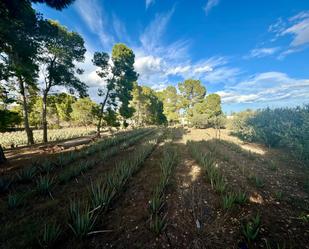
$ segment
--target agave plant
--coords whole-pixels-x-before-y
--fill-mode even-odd
[[[260,228],[260,222],[261,224],[260,215],[258,214],[254,217],[248,222],[242,225],[242,232],[245,238],[249,243],[255,240],[258,235]]]
[[[45,160],[40,167],[40,171],[43,173],[51,173],[54,169],[54,164],[49,160]]]
[[[161,190],[157,189],[154,192],[154,193],[151,200],[149,201],[149,205],[150,213],[153,214],[158,214],[161,210],[164,204],[162,196]]]
[[[235,194],[235,203],[239,204],[243,204],[247,202],[248,198],[246,194],[246,193],[239,191],[239,192]]]
[[[230,194],[223,196],[222,201],[223,209],[227,210],[232,208],[235,202],[235,195],[231,193],[232,194]]]
[[[37,170],[36,167],[27,167],[29,168],[25,168],[20,170],[16,173],[16,178],[18,182],[24,182],[22,183],[31,182],[36,173]]]
[[[80,201],[72,201],[70,202],[69,213],[69,221],[68,225],[73,232],[76,237],[79,238],[83,238],[87,236],[92,230],[94,226],[96,217],[95,219],[94,213],[90,211],[90,207],[87,203],[83,208]]]
[[[8,197],[8,208],[11,209],[15,209],[22,206],[24,203],[24,194],[22,193],[18,193],[14,194],[9,194]]]
[[[109,185],[105,183],[105,184],[100,181],[96,183],[91,183],[90,192],[90,196],[93,209],[94,208],[100,208],[101,210],[105,210],[109,205],[111,201],[115,195],[115,189]]]
[[[166,228],[167,224],[167,215],[163,216],[163,218],[160,217],[160,215],[156,214],[151,217],[150,226],[150,230],[154,232],[157,236],[158,235]]]
[[[44,228],[38,239],[39,245],[43,248],[53,248],[53,247],[59,238],[61,234],[62,231],[60,225],[53,223],[51,224],[45,224]]]
[[[54,182],[54,178],[47,175],[43,176],[41,175],[38,179],[36,184],[36,188],[38,192],[42,195],[50,195],[51,197],[51,192]]]

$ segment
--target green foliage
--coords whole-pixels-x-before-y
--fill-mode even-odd
[[[179,83],[178,86],[181,96],[182,96],[181,103],[182,108],[184,108],[189,116],[191,116],[192,112],[191,108],[196,104],[202,102],[206,94],[206,88],[202,85],[201,81],[192,79],[188,79],[183,82]]]
[[[254,135],[255,135],[253,127],[249,126],[247,123],[250,118],[254,117],[255,113],[254,111],[248,109],[248,110],[236,113],[233,113],[232,117],[229,121],[228,124],[228,128],[231,129],[234,134],[243,139],[249,141],[253,141],[254,139]]]
[[[167,214],[161,218],[161,216],[157,214],[154,214],[150,222],[150,230],[154,232],[157,236],[158,235],[163,232],[166,228],[167,224]]]
[[[163,112],[163,103],[159,99],[156,94],[151,88],[143,86],[139,86],[138,84],[134,84],[134,87],[132,93],[133,97],[131,103],[130,101],[130,106],[134,108],[135,112],[132,118],[138,126],[143,125],[160,125],[166,123],[166,118]]]
[[[260,216],[258,213],[256,216],[252,218],[249,222],[243,224],[242,227],[242,233],[244,236],[247,242],[250,243],[256,239],[258,235],[260,228],[260,222],[261,224]]]
[[[40,193],[42,195],[47,196],[47,195],[51,196],[51,191],[54,184],[54,178],[50,176],[47,173],[47,175],[39,177],[36,183],[36,188],[39,194]]]
[[[60,225],[59,225],[55,223],[50,223],[52,224],[45,224],[44,228],[38,239],[39,244],[41,247],[42,248],[53,248],[53,247],[59,238],[61,234],[62,231]]]
[[[0,131],[4,131],[11,127],[13,127],[17,125],[21,124],[22,119],[21,118],[20,114],[16,112],[7,110],[0,110]]]
[[[35,175],[37,171],[36,167],[26,167],[28,168],[24,168],[20,170],[16,173],[16,180],[19,182],[24,183],[31,182]]]
[[[73,232],[75,236],[76,237],[80,239],[81,239],[87,236],[92,230],[95,223],[95,219],[94,213],[90,211],[90,208],[88,204],[87,204],[83,206],[82,205],[80,201],[72,201],[70,202],[69,213],[69,219],[68,224],[70,228]]]
[[[203,128],[212,127],[219,128],[223,127],[223,126],[225,122],[224,116],[222,112],[221,105],[221,99],[219,95],[217,94],[210,94],[204,99],[200,102],[195,104],[192,109],[192,116],[190,119],[192,125],[198,128]]]
[[[98,105],[94,102],[88,97],[86,98],[81,98],[72,104],[72,110],[71,117],[75,124],[83,126],[94,124],[98,121],[96,120]]]
[[[14,194],[9,194],[8,197],[8,208],[11,209],[15,209],[22,206],[24,203],[25,196],[24,193],[18,193]]]
[[[236,200],[236,198],[234,194],[232,193],[229,194],[224,196],[223,195],[222,201],[222,205],[223,209],[228,210],[232,208]]]
[[[163,104],[163,112],[166,117],[169,124],[174,124],[179,122],[179,111],[181,107],[181,99],[179,95],[177,93],[177,89],[173,86],[169,86],[161,92],[157,92],[157,95],[162,102]]]
[[[283,147],[291,149],[300,159],[307,160],[309,159],[309,106],[307,105],[302,107],[288,108],[266,109],[260,110],[254,113],[253,112],[249,112],[244,115],[238,114],[234,116],[233,123],[239,124],[232,127],[238,135],[246,140],[257,141],[265,144],[270,147]],[[241,115],[241,119],[237,118]]]
[[[248,201],[248,197],[247,197],[246,193],[239,191],[239,192],[235,194],[235,203],[239,204],[243,204],[247,202]]]
[[[54,170],[55,166],[52,161],[48,160],[46,160],[41,164],[40,168],[40,172],[43,173],[50,173]]]
[[[90,197],[93,209],[94,208],[95,209],[99,208],[102,210],[106,210],[106,209],[109,205],[111,201],[115,195],[115,190],[112,186],[107,183],[103,183],[103,181],[99,181],[95,183],[91,183],[91,186],[89,191],[90,193]]]

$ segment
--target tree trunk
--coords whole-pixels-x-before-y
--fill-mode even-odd
[[[101,107],[99,115],[99,119],[97,127],[97,136],[100,137],[100,133],[102,122],[103,115],[104,109],[105,106],[109,95],[110,90],[108,90],[105,97],[104,101],[101,103]]]
[[[27,141],[28,145],[30,145],[34,144],[33,134],[31,128],[30,130],[28,115],[28,107],[27,100],[25,92],[25,88],[23,80],[20,78],[19,77],[20,92],[22,96],[23,115],[24,117],[24,128],[27,135]]]
[[[2,146],[0,144],[0,164],[2,164],[7,161],[6,157],[5,157]]]
[[[43,142],[46,143],[48,142],[47,131],[47,91],[45,90],[43,94],[43,104],[42,117],[43,133]]]

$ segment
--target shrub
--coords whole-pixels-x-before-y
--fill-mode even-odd
[[[292,150],[296,156],[303,160],[309,160],[309,104],[302,107],[289,108],[263,109],[254,113],[250,111],[250,112],[239,113],[234,115],[232,121],[232,128],[238,136],[246,140],[260,142],[270,147],[284,147]]]

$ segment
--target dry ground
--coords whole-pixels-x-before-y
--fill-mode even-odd
[[[57,248],[220,248],[271,248],[275,249],[284,248],[309,248],[309,227],[308,223],[309,207],[308,182],[308,168],[285,151],[270,149],[254,143],[245,143],[230,135],[226,129],[221,132],[221,140],[216,139],[214,130],[183,129],[179,128],[173,145],[178,149],[178,163],[165,195],[166,200],[164,209],[167,214],[167,227],[161,235],[156,236],[149,228],[149,212],[148,207],[152,192],[159,180],[160,172],[160,161],[163,155],[165,141],[161,142],[143,164],[141,168],[128,182],[125,190],[112,205],[110,209],[97,221],[99,229],[107,232],[92,235],[82,241],[76,241],[70,231],[66,229]],[[36,227],[35,231],[39,230],[41,223],[55,219],[65,219],[68,199],[74,196],[82,196],[87,194],[86,187],[90,179],[96,179],[107,174],[116,164],[120,160],[125,160],[139,144],[119,152],[119,153],[71,183],[55,190],[53,199],[48,199],[37,198],[29,201],[26,208],[14,210],[8,210],[6,206],[7,195],[0,195],[0,209],[3,225],[0,239],[19,240],[16,248],[23,248],[23,240],[34,230],[29,227]],[[235,191],[245,192],[250,199],[245,205],[235,205],[232,209],[227,211],[222,209],[222,197],[212,189],[200,167],[191,156],[186,145],[187,140],[192,140],[199,144],[201,149],[206,152],[214,151],[217,166],[224,177],[229,187]],[[261,217],[261,227],[257,239],[249,245],[245,242],[241,229],[243,222],[259,213]],[[263,180],[263,186],[256,186],[252,180],[252,175]],[[23,163],[22,159],[15,163],[20,167]]]

